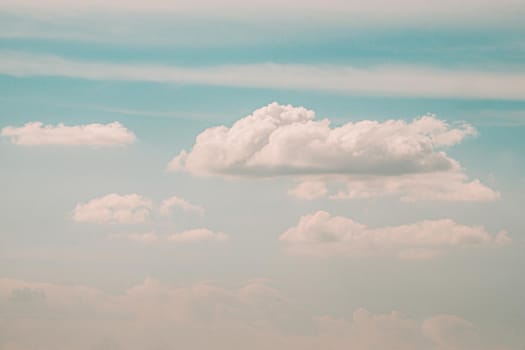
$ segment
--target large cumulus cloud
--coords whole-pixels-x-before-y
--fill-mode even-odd
[[[347,123],[341,126],[333,127],[328,119],[315,120],[315,113],[305,108],[272,103],[235,122],[231,127],[219,126],[206,129],[196,137],[195,143],[190,151],[183,150],[167,165],[170,171],[185,171],[197,176],[258,177],[291,176],[302,181],[317,180],[317,185],[306,185],[290,194],[298,198],[311,199],[329,194],[319,182],[325,183],[334,179],[341,183],[362,179],[360,183],[366,185],[369,179],[374,178],[384,181],[399,179],[405,182],[418,174],[417,182],[422,185],[429,176],[433,177],[432,185],[442,181],[434,175],[439,174],[455,177],[451,183],[456,193],[459,185],[473,188],[482,195],[467,195],[458,199],[477,200],[496,199],[498,194],[480,183],[468,180],[458,162],[447,155],[445,149],[459,143],[468,136],[477,134],[470,124],[462,123],[451,125],[429,114],[408,122],[401,120],[389,120],[382,122],[367,120]],[[375,195],[381,195],[387,191],[381,190],[381,184],[375,184]],[[339,191],[330,195],[337,198],[352,197]],[[432,199],[454,199],[446,195],[431,195]],[[406,192],[400,189],[401,196]],[[406,187],[403,183],[399,188]]]

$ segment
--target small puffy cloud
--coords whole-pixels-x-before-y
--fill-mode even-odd
[[[150,215],[153,205],[152,201],[140,195],[136,194],[121,195],[113,193],[105,196],[93,199],[85,203],[80,203],[76,205],[72,215],[74,221],[81,222],[107,223],[131,224],[145,222]]]
[[[205,211],[203,207],[193,204],[186,200],[182,198],[175,196],[166,199],[161,202],[159,209],[160,215],[169,215],[171,208],[176,207],[181,209],[185,212],[194,212],[203,215]]]
[[[289,195],[298,199],[311,200],[326,196],[328,192],[326,184],[322,181],[305,181],[300,183],[294,188],[288,192]]]
[[[351,256],[374,255],[392,255],[402,259],[430,259],[456,247],[507,243],[510,239],[504,230],[495,236],[491,236],[482,226],[468,226],[459,224],[450,219],[432,220],[427,220],[405,225],[376,228],[370,228],[349,218],[331,215],[324,211],[320,211],[301,217],[298,224],[284,232],[279,239],[284,242],[292,253],[321,256],[344,255]]]
[[[476,134],[475,128],[467,124],[452,126],[430,115],[407,122],[400,120],[390,120],[383,122],[367,120],[354,123],[350,122],[339,127],[331,127],[329,119],[314,121],[315,113],[302,107],[272,103],[235,122],[232,127],[220,126],[207,129],[198,135],[191,151],[182,151],[169,164],[169,170],[184,170],[196,175],[266,176],[328,174],[352,174],[393,175],[451,170],[458,168],[457,162],[447,156],[440,148],[451,146],[460,142],[467,136]]]
[[[30,146],[39,145],[80,145],[103,146],[125,145],[135,142],[136,138],[135,134],[118,122],[114,122],[106,124],[91,124],[72,126],[67,126],[63,124],[53,125],[45,125],[41,122],[30,122],[21,127],[7,126],[2,129],[1,135],[10,139],[13,144]]]
[[[406,201],[421,200],[485,201],[499,198],[499,193],[485,186],[478,180],[469,180],[458,162],[447,155],[444,150],[459,143],[469,136],[476,135],[474,127],[465,123],[450,124],[431,115],[426,115],[408,122],[400,120],[350,122],[338,127],[332,127],[329,119],[315,120],[315,112],[302,107],[272,103],[235,122],[231,127],[221,126],[209,128],[198,135],[190,151],[182,150],[168,165],[168,171],[185,171],[198,176],[253,177],[294,176],[301,182],[287,193],[295,198],[309,200],[327,196],[331,198],[366,198],[378,196],[397,196]],[[328,194],[328,183],[347,188]]]

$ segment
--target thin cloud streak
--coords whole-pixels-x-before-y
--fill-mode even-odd
[[[419,66],[380,66],[365,68],[358,68],[350,66],[322,65],[284,64],[267,63],[226,65],[207,67],[187,67],[153,64],[138,64],[72,60],[50,55],[34,55],[17,52],[2,51],[0,55],[0,74],[22,77],[63,77],[92,80],[133,81],[239,87],[298,90],[326,91],[345,94],[409,97],[452,98],[525,100],[525,72],[496,71],[452,70]]]

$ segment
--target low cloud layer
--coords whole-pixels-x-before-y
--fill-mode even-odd
[[[209,283],[198,283],[187,286],[171,286],[149,278],[119,294],[110,294],[95,288],[23,281],[10,279],[0,279],[0,307],[2,311],[0,348],[22,350],[37,349],[46,350],[67,348],[80,350],[155,349],[185,348],[190,349],[257,349],[298,350],[328,348],[336,350],[350,349],[371,350],[379,349],[402,350],[487,350],[496,348],[483,343],[474,325],[458,316],[443,314],[434,315],[421,322],[398,312],[372,313],[362,308],[355,310],[348,319],[311,314],[263,280],[254,280],[235,288],[226,288]]]
[[[328,119],[315,120],[315,113],[305,108],[272,103],[235,122],[231,127],[221,126],[208,128],[196,137],[195,143],[189,151],[182,150],[168,165],[170,171],[185,171],[198,176],[253,177],[289,176],[306,179],[294,189],[290,190],[289,194],[300,199],[313,199],[325,196],[336,198],[365,198],[379,196],[397,196],[405,200],[443,200],[476,201],[497,199],[499,194],[476,180],[469,180],[458,162],[447,155],[444,150],[463,141],[466,137],[476,135],[476,130],[467,123],[451,125],[431,115],[424,116],[409,122],[401,120],[389,120],[382,122],[367,120],[347,123],[339,127],[332,127]],[[329,193],[327,182],[337,183],[341,187],[334,193]]]
[[[105,124],[91,124],[72,126],[67,126],[63,124],[53,125],[45,125],[41,122],[30,122],[21,127],[7,126],[2,129],[1,135],[9,139],[13,144],[29,146],[46,145],[78,145],[107,146],[124,145],[133,143],[136,139],[135,135],[120,123],[116,122]]]
[[[371,228],[346,217],[334,216],[324,211],[320,211],[301,217],[298,224],[284,232],[279,238],[291,253],[320,256],[361,256],[378,255],[395,256],[402,259],[429,259],[445,253],[455,248],[471,246],[492,245],[501,245],[511,242],[506,232],[502,231],[493,236],[488,233],[484,227],[461,225],[449,219],[433,220],[426,220],[405,225],[376,228]]]

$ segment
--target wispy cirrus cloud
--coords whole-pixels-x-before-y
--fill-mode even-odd
[[[229,240],[229,236],[222,232],[216,232],[206,228],[197,228],[195,229],[191,229],[166,235],[163,235],[151,232],[141,233],[119,233],[110,235],[108,238],[112,240],[122,240],[133,241],[148,244],[162,242],[185,243],[190,243],[210,241],[225,241]]]
[[[74,60],[55,56],[2,51],[0,55],[0,74],[16,76],[56,76],[94,80],[144,81],[151,82],[279,89],[328,91],[346,94],[366,95],[446,98],[498,99],[525,100],[525,71],[489,71],[463,70],[416,66],[379,66],[362,68],[349,66],[262,63],[193,67],[152,64],[122,63]]]

